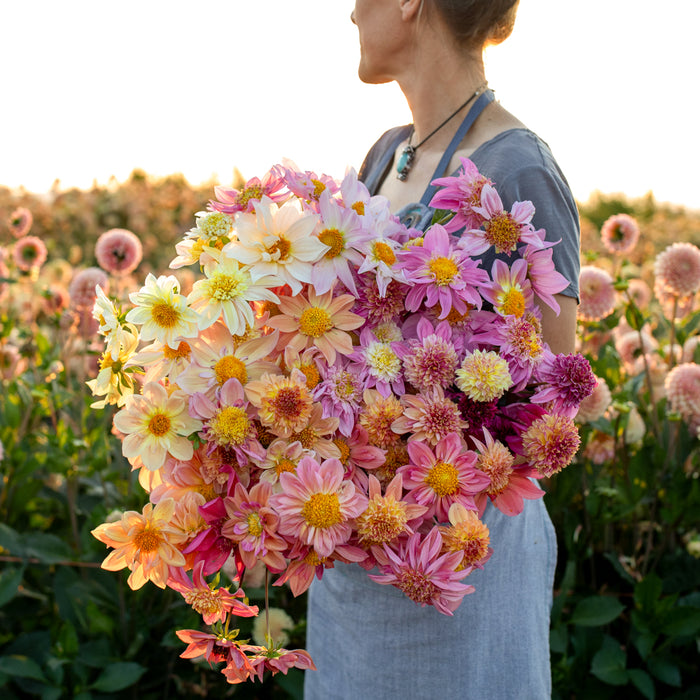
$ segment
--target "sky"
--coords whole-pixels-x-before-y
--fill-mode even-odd
[[[0,0],[0,61],[4,99],[0,100],[0,185],[44,192],[59,178],[62,188],[106,184],[111,176],[124,181],[135,167],[157,176],[181,171],[193,185],[213,178],[228,185],[236,168],[247,178],[260,175],[283,158],[291,158],[301,168],[341,177],[348,165],[358,168],[371,143],[387,128],[410,121],[410,114],[397,85],[364,86],[356,76],[359,47],[356,28],[350,22],[353,0],[122,0],[116,3],[97,0]],[[513,36],[486,54],[486,76],[502,104],[549,143],[579,201],[585,201],[593,191],[641,196],[652,190],[658,200],[700,210],[697,71],[700,67],[697,28],[700,24],[700,0],[586,0],[522,0]]]

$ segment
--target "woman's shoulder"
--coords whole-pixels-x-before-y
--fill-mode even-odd
[[[547,143],[528,128],[523,127],[505,130],[484,143],[474,150],[470,157],[480,171],[497,183],[513,177],[520,177],[528,172],[534,173],[546,171],[567,182]]]

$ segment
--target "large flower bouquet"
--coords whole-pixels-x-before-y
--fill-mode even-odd
[[[244,571],[262,563],[277,585],[287,584],[296,596],[337,562],[357,563],[379,584],[392,584],[417,603],[450,615],[473,587],[463,582],[473,570],[485,566],[491,553],[488,527],[480,520],[488,504],[513,517],[522,512],[524,500],[543,496],[535,480],[555,474],[571,461],[580,443],[573,416],[596,382],[581,355],[553,355],[542,337],[538,302],[559,311],[554,295],[567,286],[552,264],[552,245],[532,226],[533,204],[519,201],[507,212],[493,184],[466,159],[458,176],[439,180],[435,222],[425,233],[400,224],[383,197],[371,196],[352,170],[341,181],[279,165],[239,190],[218,187],[209,211],[196,214],[196,224],[177,245],[172,269],[193,265],[200,274],[185,297],[176,276],[149,276],[126,310],[99,290],[94,313],[107,342],[98,375],[91,383],[98,407],[117,404],[114,429],[150,500],[141,513],[130,510],[92,533],[113,550],[102,564],[108,570],[130,569],[129,584],[134,590],[148,581],[179,591],[213,631],[182,630],[177,635],[188,645],[182,656],[224,663],[222,671],[231,684],[294,667],[315,668],[308,653],[240,640],[233,618],[258,615],[239,584]],[[501,255],[487,271],[477,257],[493,246]],[[233,573],[231,586],[221,587],[219,573],[225,564]]]

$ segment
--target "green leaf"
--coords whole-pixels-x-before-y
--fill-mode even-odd
[[[568,646],[568,636],[567,627],[564,625],[560,625],[550,630],[550,650],[555,653],[565,654]]]
[[[107,666],[98,678],[96,682],[90,686],[93,689],[104,692],[114,692],[122,690],[136,683],[146,671],[147,669],[139,664],[131,662],[117,662]]]
[[[26,656],[14,655],[8,656],[0,657],[0,673],[45,682],[45,677],[39,665],[32,659]]]
[[[688,606],[683,606],[672,609],[666,616],[663,624],[661,628],[661,632],[670,636],[692,636],[697,634],[700,630],[700,609]]]
[[[0,573],[0,606],[4,605],[15,597],[23,578],[24,572],[24,567],[18,568],[10,568],[6,569]]]
[[[27,535],[26,555],[31,557],[35,557],[45,564],[53,564],[70,559],[72,553],[70,548],[65,541],[55,535],[39,532],[32,532]]]
[[[41,700],[60,700],[63,693],[62,688],[58,687],[48,687],[41,691]]]
[[[665,658],[659,657],[650,657],[647,661],[647,667],[653,676],[665,683],[674,687],[681,687],[681,675],[679,667],[674,663]]]
[[[624,609],[624,607],[615,597],[593,596],[580,601],[573,613],[570,622],[578,625],[595,627],[607,624],[619,616]]]
[[[619,686],[626,685],[629,679],[626,669],[626,654],[617,641],[607,635],[603,641],[601,649],[594,655],[591,666],[591,673],[605,683],[612,685]]]
[[[279,674],[276,679],[281,688],[286,691],[293,700],[303,700],[303,688],[304,676],[303,672],[298,669],[291,669],[286,675]]]
[[[634,686],[638,689],[643,696],[649,700],[655,700],[655,686],[652,678],[644,671],[640,669],[632,669],[628,671],[629,677]]]
[[[656,604],[662,593],[662,581],[656,574],[652,573],[647,576],[635,586],[634,595],[635,604],[642,610],[647,611],[652,611],[657,607]]]
[[[3,523],[0,523],[0,548],[6,551],[2,553],[9,553],[15,556],[24,556],[24,550],[19,533]]]

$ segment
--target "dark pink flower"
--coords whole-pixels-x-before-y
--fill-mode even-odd
[[[143,251],[141,242],[135,234],[128,230],[116,228],[101,234],[97,241],[95,248],[95,256],[100,267],[109,273],[118,276],[123,276],[129,274],[137,268],[143,257]]]
[[[43,241],[39,238],[35,236],[25,236],[17,241],[13,247],[13,258],[17,268],[23,271],[27,271],[40,268],[46,260],[47,256],[47,250]]]

